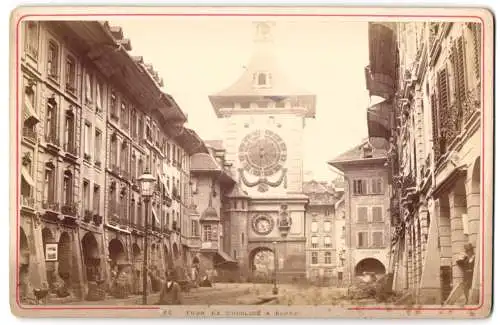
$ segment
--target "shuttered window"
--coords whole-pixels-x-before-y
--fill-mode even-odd
[[[357,210],[357,222],[360,223],[366,223],[368,222],[368,218],[367,207],[358,207]]]
[[[446,68],[439,70],[437,78],[438,90],[439,110],[441,113],[445,113],[448,109],[449,105],[449,91],[448,76],[448,72]]]
[[[372,247],[376,248],[380,248],[383,247],[383,232],[373,232],[372,235]]]
[[[456,92],[456,98],[459,102],[463,103],[465,101],[467,93],[466,78],[465,72],[466,70],[465,47],[464,39],[463,35],[456,40],[454,48],[455,52],[454,68],[455,70]]]
[[[473,39],[474,53],[474,60],[473,58],[475,76],[479,79],[480,79],[481,73],[481,25],[478,23],[473,23],[472,26]]]
[[[382,207],[372,207],[372,222],[383,222],[383,220]]]
[[[358,232],[357,245],[358,248],[368,248],[368,232]]]
[[[440,155],[439,144],[439,116],[438,111],[436,94],[432,94],[431,97],[432,120],[432,134],[434,147],[434,151],[437,157],[438,156]]]

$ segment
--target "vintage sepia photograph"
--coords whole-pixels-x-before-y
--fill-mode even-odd
[[[119,8],[18,8],[12,17],[12,123],[11,303],[14,314],[27,316],[110,315],[117,317],[326,317],[397,316],[486,317],[491,310],[493,129],[492,82],[492,15],[480,9],[405,11],[321,8]]]

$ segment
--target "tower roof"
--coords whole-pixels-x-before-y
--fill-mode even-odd
[[[268,22],[260,22],[256,24],[257,36],[255,42],[255,49],[253,54],[242,75],[233,84],[221,91],[213,95],[209,96],[211,102],[217,115],[221,117],[220,108],[239,99],[268,100],[270,99],[276,102],[286,99],[290,99],[294,102],[294,106],[306,108],[306,117],[314,117],[316,96],[313,94],[298,87],[290,81],[280,68],[276,59],[272,52],[272,43],[271,36],[262,36],[263,26],[271,26],[272,24]],[[265,82],[261,83],[259,79],[262,73]],[[267,29],[267,33],[270,33],[270,29]]]

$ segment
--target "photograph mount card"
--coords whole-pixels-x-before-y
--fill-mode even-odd
[[[26,317],[254,317],[283,318],[346,317],[397,318],[483,318],[489,316],[492,304],[493,122],[493,15],[482,8],[222,7],[171,7],[19,7],[11,15],[11,210],[10,301],[13,314]]]

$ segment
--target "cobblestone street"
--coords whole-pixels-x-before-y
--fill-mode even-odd
[[[235,305],[277,304],[282,305],[297,304],[320,305],[341,304],[346,303],[345,296],[348,290],[343,288],[304,286],[287,284],[278,285],[279,291],[277,296],[272,295],[272,284],[232,283],[216,283],[212,288],[196,288],[192,289],[188,292],[183,293],[183,304],[188,305]],[[109,298],[104,301],[76,301],[67,303],[71,305],[142,305],[142,296],[134,295],[128,298],[124,299]],[[159,300],[159,293],[155,293],[148,296],[148,304],[153,305]],[[57,304],[53,302],[48,304]]]

